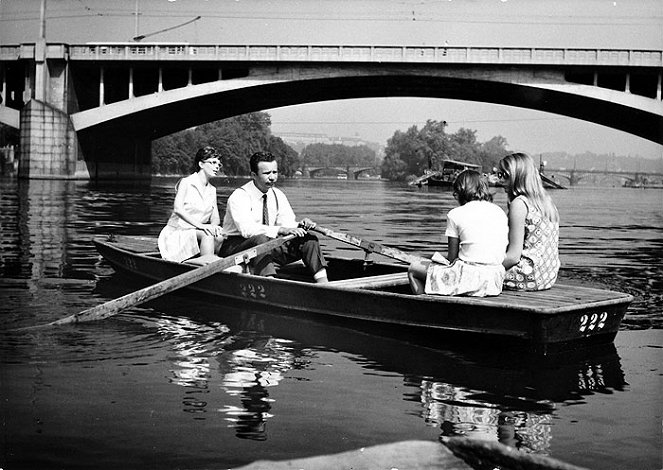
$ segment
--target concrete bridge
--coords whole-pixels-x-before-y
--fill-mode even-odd
[[[615,177],[625,182],[636,184],[659,182],[663,179],[663,173],[650,172],[610,170],[589,170],[567,169],[557,169],[545,168],[545,172],[546,176],[551,177],[557,180],[563,178],[567,180],[570,186],[575,186],[583,179],[594,176]]]
[[[304,167],[304,174],[308,174],[312,179],[323,172],[328,172],[332,171],[338,174],[342,174],[347,175],[348,179],[358,179],[361,174],[376,170],[376,166],[326,166],[322,167]]]
[[[663,104],[661,100],[663,50],[448,47],[444,46],[224,45],[153,44],[139,43],[47,44],[42,39],[38,43],[0,46],[1,122],[20,130],[19,176],[27,178],[141,178],[150,175],[150,140],[196,125],[249,112],[303,103],[352,98],[401,96],[447,98],[495,103],[544,111],[591,121],[663,144]]]

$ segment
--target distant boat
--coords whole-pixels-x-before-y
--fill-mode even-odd
[[[480,165],[465,162],[450,160],[445,160],[441,162],[441,169],[434,171],[430,171],[410,183],[411,185],[415,184],[419,186],[426,185],[440,187],[451,187],[457,175],[462,171],[470,169],[477,171],[482,170]]]
[[[449,160],[442,161],[440,170],[432,171],[428,170],[425,174],[409,183],[411,185],[416,185],[420,187],[424,185],[451,188],[455,179],[460,172],[470,169],[481,172],[481,166],[465,162]],[[548,189],[567,189],[541,172],[540,174],[544,187]],[[487,174],[489,186],[493,187],[502,187],[502,184],[495,174]]]
[[[565,187],[555,181],[540,171],[540,174],[544,188],[549,189],[567,189]],[[500,179],[494,174],[488,175],[489,182],[489,186],[494,187],[504,187]]]

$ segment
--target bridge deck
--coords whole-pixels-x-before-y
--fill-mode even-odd
[[[222,44],[194,45],[180,43],[168,44],[135,43],[47,44],[46,58],[68,58],[73,61],[99,60],[110,61],[149,61],[153,60],[200,61],[262,61],[369,62],[446,63],[544,65],[578,65],[644,67],[663,67],[663,50],[516,47],[474,47],[374,45],[227,45]],[[35,44],[0,45],[0,60],[35,59]]]

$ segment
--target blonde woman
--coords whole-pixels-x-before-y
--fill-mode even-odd
[[[503,265],[506,270],[504,288],[510,290],[533,291],[548,289],[554,285],[560,265],[558,252],[559,218],[557,208],[544,188],[539,172],[532,157],[524,153],[512,153],[503,158],[499,163],[498,176],[502,181],[509,200],[508,220],[509,224],[509,241]]]

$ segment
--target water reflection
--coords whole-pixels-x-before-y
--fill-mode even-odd
[[[545,455],[549,454],[550,443],[552,438],[552,413],[502,409],[496,405],[482,402],[473,398],[475,391],[461,389],[445,383],[422,381],[422,402],[424,406],[423,416],[426,423],[440,427],[443,436],[461,436],[485,440],[496,441],[523,451]]]
[[[378,337],[357,326],[350,331],[334,321],[310,322],[298,318],[225,308],[221,309],[187,301],[187,305],[195,307],[195,319],[158,318],[154,325],[168,340],[175,355],[170,359],[173,365],[170,383],[191,389],[183,402],[185,411],[195,413],[218,412],[223,414],[238,438],[260,440],[268,439],[267,423],[274,415],[275,400],[270,389],[280,386],[293,370],[305,370],[317,359],[319,344],[326,350],[342,352],[368,371],[402,375],[407,388],[403,400],[420,404],[420,416],[426,425],[439,428],[441,434],[447,436],[461,435],[498,441],[528,452],[548,454],[553,433],[552,424],[558,405],[571,406],[586,403],[587,397],[595,393],[608,394],[624,390],[627,383],[614,344],[545,359],[532,358],[517,350],[498,351],[478,345],[463,349],[445,349],[411,338],[404,342],[402,333],[393,338],[383,331]],[[214,394],[221,390],[229,397],[221,400],[223,406],[210,409],[206,400],[192,398],[193,393]],[[156,304],[159,312],[175,308],[162,302]],[[352,385],[347,383],[331,385],[330,389]],[[224,324],[214,321],[221,314]]]
[[[617,352],[612,344],[608,349],[543,363],[472,345],[463,350],[374,331],[343,328],[341,323],[302,320],[256,312],[233,311],[222,306],[171,296],[101,323],[18,336],[0,333],[0,367],[3,416],[7,416],[7,448],[34,469],[46,466],[67,435],[66,453],[80,455],[82,438],[93,440],[88,461],[72,456],[62,466],[105,467],[97,458],[117,455],[117,449],[135,445],[136,461],[153,461],[156,455],[169,459],[176,450],[192,458],[185,464],[193,469],[225,465],[195,460],[196,456],[220,447],[236,452],[231,463],[245,458],[247,440],[274,440],[261,457],[292,456],[301,451],[301,443],[287,441],[274,425],[287,426],[309,436],[321,453],[337,453],[344,446],[323,433],[301,411],[302,405],[338,422],[335,430],[354,432],[356,445],[362,439],[430,438],[432,433],[479,436],[538,453],[551,452],[551,441],[561,457],[578,453],[574,423],[559,426],[560,414],[576,408],[582,424],[613,433],[614,411],[610,406],[635,407],[633,416],[621,409],[625,421],[637,421],[641,434],[617,430],[613,436],[647,444],[646,429],[654,425],[640,391],[616,396],[628,388]],[[84,182],[2,180],[0,195],[0,330],[48,322],[126,293],[139,287],[100,260],[91,243],[92,237],[109,233],[157,235],[172,206],[172,182],[149,186],[97,185]],[[562,246],[564,280],[630,292],[638,299],[625,318],[626,327],[643,328],[663,326],[661,215],[660,193],[596,189],[555,194],[564,222]],[[409,251],[427,253],[441,247],[443,215],[454,203],[449,193],[430,192],[378,182],[320,182],[313,186],[302,180],[288,191],[297,213],[308,215],[323,225]],[[343,255],[363,254],[325,239],[325,249]],[[89,416],[93,409],[99,426],[81,425],[70,417]],[[320,362],[336,360],[344,369],[337,377]],[[362,398],[353,404],[336,397],[351,391]],[[222,206],[235,183],[219,189],[219,201]],[[402,381],[403,392],[392,398],[391,380]],[[399,434],[385,431],[388,419],[398,420]],[[600,401],[590,399],[591,395],[614,393],[616,400]],[[329,379],[324,388],[311,386],[310,377]],[[145,420],[145,410],[155,410],[160,421]],[[642,373],[636,360],[629,361],[630,372]],[[34,435],[43,436],[42,446],[35,452]],[[414,422],[399,419],[404,414],[417,416]],[[616,448],[610,456],[622,456],[626,451]],[[629,456],[641,451],[632,445]]]
[[[237,336],[235,344],[229,349],[216,356],[219,370],[223,376],[222,387],[229,396],[239,399],[240,405],[228,405],[219,411],[227,415],[226,420],[232,423],[238,438],[258,440],[266,440],[266,421],[273,416],[270,412],[274,401],[269,394],[269,388],[278,386],[284,377],[284,373],[293,368],[296,356],[290,341],[263,335],[244,333]]]
[[[269,396],[268,389],[279,385],[285,373],[296,366],[296,358],[306,352],[294,349],[291,341],[252,331],[237,331],[233,333],[227,325],[218,322],[204,323],[181,317],[160,317],[151,321],[147,319],[143,320],[146,327],[155,329],[170,346],[171,353],[168,357],[171,364],[169,383],[186,388],[182,403],[184,412],[193,414],[195,419],[204,419],[204,413],[217,412],[223,414],[230,427],[235,428],[238,439],[266,440],[265,422],[272,417],[270,411],[274,400]],[[217,393],[221,389],[230,399],[213,399],[224,403],[222,407],[210,409],[208,405],[209,395]]]

